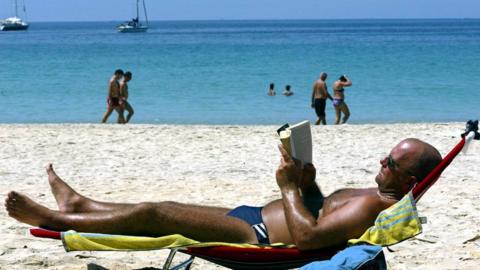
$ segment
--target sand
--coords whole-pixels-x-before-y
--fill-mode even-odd
[[[242,204],[260,205],[280,197],[274,174],[279,162],[279,154],[277,148],[276,126],[213,126],[131,125],[43,124],[39,125],[0,125],[0,193],[3,200],[9,190],[16,190],[51,208],[57,208],[54,199],[50,192],[44,167],[49,162],[53,163],[59,175],[82,194],[104,201],[129,202],[171,200],[184,202],[232,207]],[[480,167],[480,143],[475,141],[467,155],[458,156],[434,187],[424,196],[418,205],[420,215],[429,218],[422,235],[392,247],[393,252],[385,249],[389,269],[478,269],[480,262],[480,228],[478,224],[480,217]],[[375,185],[374,178],[380,167],[379,161],[403,138],[414,137],[430,142],[444,155],[459,142],[459,135],[465,126],[461,123],[433,123],[425,124],[353,125],[313,127],[314,149],[314,163],[317,169],[317,181],[325,195],[341,187],[366,187]],[[0,209],[0,269],[138,269],[150,267],[160,268],[169,251],[131,252],[65,252],[59,241],[35,238],[28,234],[29,226],[18,222],[7,215],[5,208]],[[197,258],[194,269],[222,269]]]

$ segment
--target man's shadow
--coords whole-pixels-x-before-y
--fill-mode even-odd
[[[91,263],[87,264],[87,270],[109,270],[109,269],[102,266],[98,265],[94,263]],[[144,268],[139,268],[134,270],[162,270],[162,268],[146,267]]]

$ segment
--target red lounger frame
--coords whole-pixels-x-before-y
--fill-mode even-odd
[[[285,269],[299,267],[313,261],[329,259],[344,247],[314,250],[308,251],[301,251],[296,248],[285,248],[281,247],[277,248],[268,247],[264,248],[242,248],[223,246],[215,246],[213,247],[205,247],[181,249],[180,252],[204,259],[229,268],[238,269]],[[39,228],[33,228],[29,230],[33,236],[61,240],[61,232],[48,230]]]
[[[300,267],[313,261],[324,260],[330,259],[334,255],[343,248],[332,249],[334,248],[305,251],[301,251],[296,248],[238,248],[234,247],[218,246],[219,247],[197,248],[189,248],[186,250],[178,250],[184,253],[213,262],[219,265],[234,269],[287,269]]]

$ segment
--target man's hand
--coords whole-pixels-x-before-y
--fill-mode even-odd
[[[299,185],[302,178],[303,173],[301,161],[293,159],[283,147],[280,143],[278,147],[281,154],[280,164],[276,172],[276,177],[277,183],[280,188],[289,187],[293,187],[298,188]]]
[[[304,165],[303,170],[302,177],[300,181],[299,186],[302,190],[307,189],[313,185],[311,184],[315,185],[316,174],[316,170],[313,164],[312,164],[309,163]]]

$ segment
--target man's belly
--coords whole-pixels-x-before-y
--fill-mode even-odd
[[[294,244],[290,232],[288,228],[284,209],[282,200],[280,199],[267,204],[262,211],[262,217],[268,231],[270,242],[273,243],[279,242],[287,244]],[[348,202],[361,196],[365,196],[373,194],[376,194],[377,188],[370,188],[368,189],[343,189],[335,192],[325,198],[323,207],[320,211],[319,218],[329,214]]]
[[[262,217],[268,231],[269,237],[271,243],[278,243],[293,244],[292,238],[288,229],[283,205],[282,200],[276,200],[266,205],[262,210]]]

